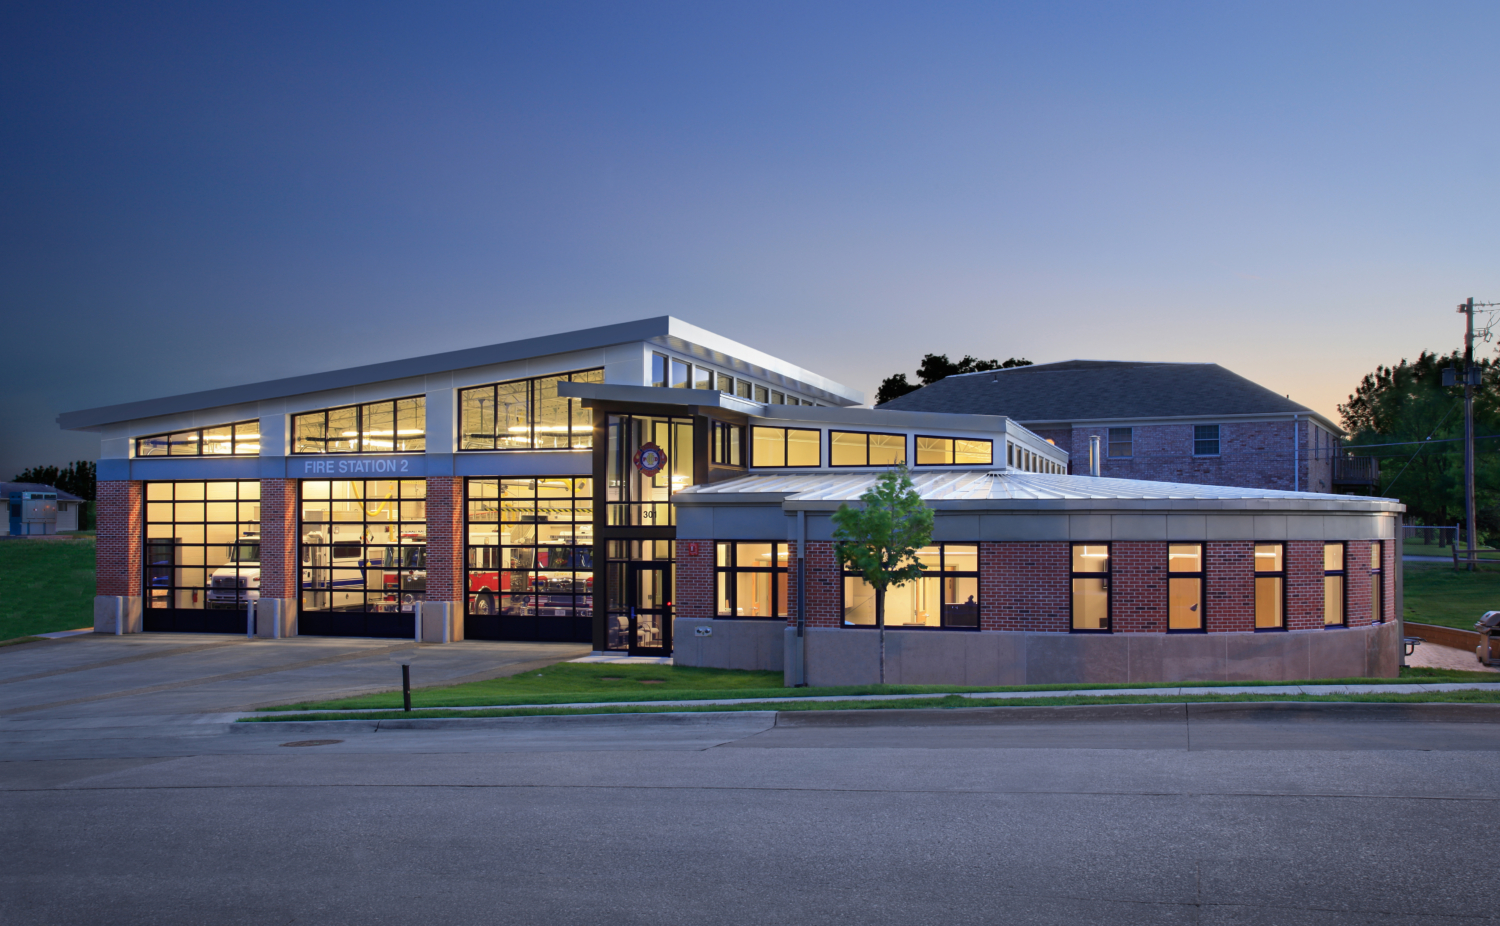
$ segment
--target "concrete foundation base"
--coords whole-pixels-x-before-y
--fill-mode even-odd
[[[890,684],[947,684],[985,686],[1062,683],[1111,683],[1219,681],[1282,681],[1360,677],[1397,677],[1399,669],[1399,624],[1390,623],[1360,628],[1267,633],[1164,634],[1079,634],[1007,632],[957,633],[888,630],[886,634],[886,681]],[[813,686],[873,684],[879,680],[879,641],[875,630],[807,629],[804,645],[806,681]],[[794,628],[783,628],[786,648],[794,645]],[[727,661],[693,663],[729,667]]]
[[[256,606],[256,638],[284,638],[297,636],[298,601],[294,598],[288,599],[260,598]]]
[[[423,601],[419,606],[419,617],[421,624],[421,642],[426,643],[443,643],[460,642],[464,640],[464,619],[459,603]]]
[[[673,625],[673,661],[676,665],[784,672],[783,632],[787,627],[781,620],[706,620],[677,618]]]
[[[94,600],[94,631],[98,633],[120,634],[131,633],[139,633],[143,631],[142,597],[138,596],[96,596]]]

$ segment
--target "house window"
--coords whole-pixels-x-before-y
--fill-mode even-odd
[[[788,546],[784,544],[744,542],[721,542],[716,544],[716,618],[784,618],[787,614],[787,576]]]
[[[407,398],[327,409],[293,416],[294,454],[333,453],[390,453],[423,452],[425,448],[425,395]]]
[[[692,366],[686,362],[660,354],[652,354],[652,387],[691,388]]]
[[[603,383],[603,369],[598,369],[493,384],[459,390],[461,451],[553,449],[587,449],[592,447],[593,413],[578,399],[557,396],[557,384],[563,382]]]
[[[1341,542],[1324,544],[1324,626],[1340,626],[1345,624],[1346,575],[1345,564],[1345,545]]]
[[[1204,566],[1204,548],[1202,544],[1169,544],[1168,557],[1169,631],[1202,631],[1206,629],[1204,617],[1205,587]]]
[[[1285,556],[1284,545],[1279,543],[1262,543],[1254,545],[1255,619],[1256,630],[1284,630],[1285,577]]]
[[[1372,613],[1371,618],[1373,623],[1382,623],[1385,617],[1383,603],[1383,541],[1373,541],[1371,545],[1370,568],[1370,593]]]
[[[693,388],[701,390],[713,390],[715,375],[713,370],[702,367],[695,367],[695,375]]]
[[[1133,428],[1108,428],[1108,456],[1114,458],[1128,458],[1133,456]]]
[[[1194,456],[1216,456],[1220,454],[1220,425],[1195,425],[1194,430]]]
[[[711,421],[710,426],[710,463],[738,467],[743,465],[743,439],[744,427],[718,421]]]
[[[260,448],[260,432],[258,419],[204,428],[194,429],[138,438],[136,442],[136,457],[226,455],[258,455]]]
[[[754,385],[754,401],[763,404],[770,404],[769,390],[766,386]]]
[[[816,467],[821,465],[821,431],[816,429],[783,428],[756,426],[751,428],[752,436],[752,467]]]
[[[735,392],[734,381],[733,377],[719,372],[716,376],[716,383],[717,391],[726,394],[733,395]]]
[[[992,440],[970,440],[942,437],[932,437],[916,436],[916,466],[969,465],[990,465],[992,461]]]
[[[1110,574],[1110,549],[1108,544],[1080,544],[1071,545],[1072,630],[1079,632],[1107,632],[1111,631],[1109,582]]]
[[[921,578],[901,586],[888,588],[885,597],[885,623],[890,627],[978,630],[979,626],[979,591],[978,546],[974,544],[936,544],[916,551],[925,572]],[[876,626],[874,589],[857,572],[845,570],[843,574],[843,625],[848,626]]]
[[[752,398],[752,384],[744,380],[736,380],[736,395],[740,398],[748,400]]]
[[[906,459],[906,435],[834,431],[830,431],[830,466],[892,466],[904,463]]]

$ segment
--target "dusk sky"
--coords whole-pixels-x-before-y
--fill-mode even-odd
[[[1075,358],[1217,362],[1338,420],[1336,408],[1374,365],[1461,346],[1460,299],[1500,301],[1500,3],[1325,3],[602,3],[362,4],[8,4],[0,14],[0,302],[4,318],[0,479],[30,465],[97,457],[97,439],[56,429],[59,412],[671,314],[866,391],[931,352],[1052,361]]]

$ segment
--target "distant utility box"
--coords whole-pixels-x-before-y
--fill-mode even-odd
[[[57,532],[58,502],[56,492],[11,492],[9,499],[9,530],[12,535],[50,534]]]

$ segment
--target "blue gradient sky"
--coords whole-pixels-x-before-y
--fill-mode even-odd
[[[1459,345],[1462,297],[1500,301],[1498,4],[915,4],[748,4],[8,4],[0,14],[0,271],[6,361],[0,368],[0,478],[26,465],[95,455],[95,441],[55,429],[57,412],[369,362],[669,313],[866,390],[930,351],[1051,361],[1075,357],[1218,362],[1330,415],[1373,365]]]

